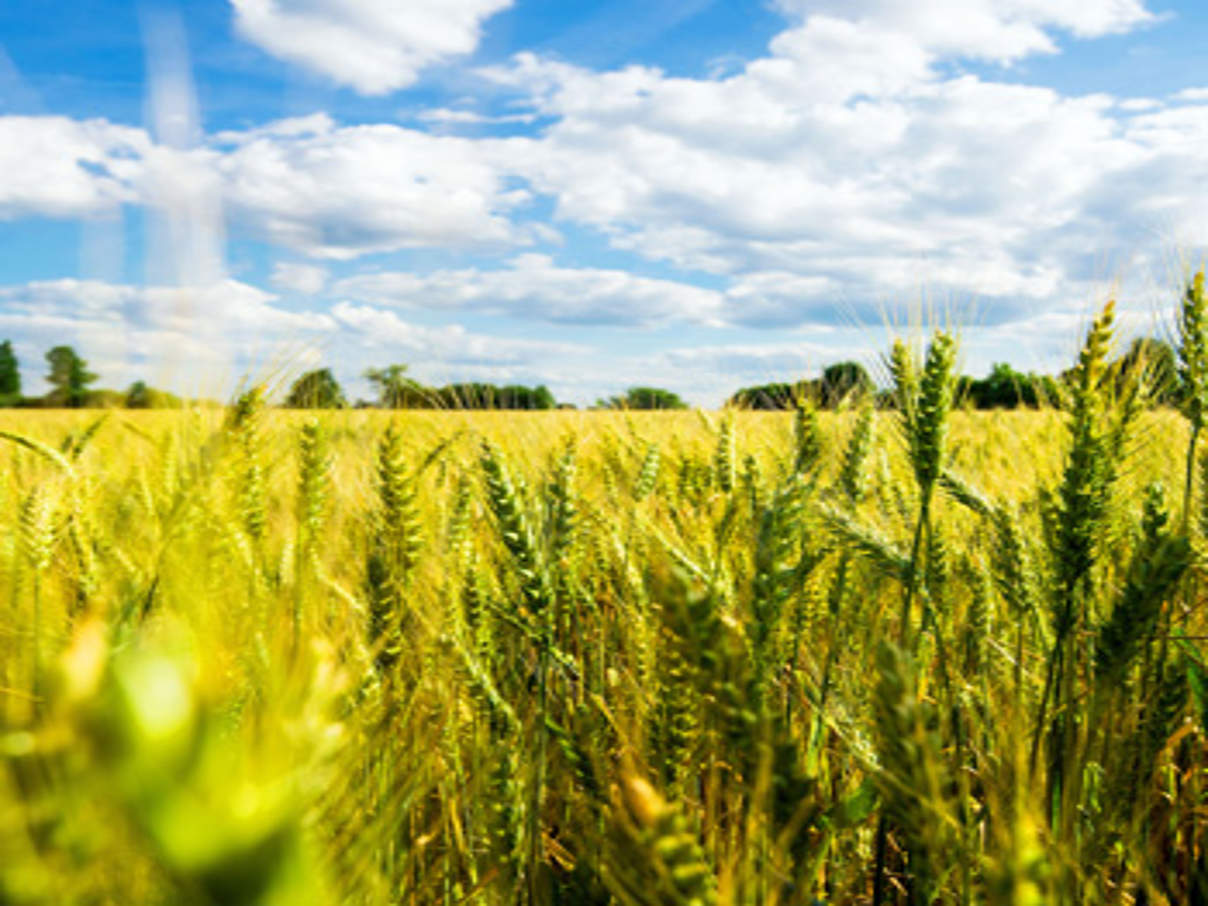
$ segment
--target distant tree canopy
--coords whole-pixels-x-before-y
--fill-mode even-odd
[[[811,390],[812,381],[799,381],[795,383],[777,382],[743,388],[734,393],[727,401],[727,406],[755,410],[789,410],[794,408],[800,399],[813,399],[815,395]]]
[[[958,383],[957,398],[966,400],[976,409],[1013,408],[1021,406],[1035,407],[1043,402],[1051,402],[1055,400],[1052,384],[1053,378],[1018,372],[1005,363],[994,363],[987,378],[980,379],[962,377]]]
[[[429,387],[405,376],[408,365],[392,365],[382,369],[369,369],[365,375],[378,390],[378,405],[384,408],[435,409],[546,410],[557,408],[558,404],[550,390],[546,386],[498,385],[482,382],[466,382],[449,384],[439,387]]]
[[[807,399],[824,408],[835,408],[846,400],[857,400],[874,391],[875,387],[865,368],[857,362],[847,361],[827,366],[819,378],[798,381],[793,383],[772,383],[740,389],[727,401],[727,405],[745,409],[770,410],[786,410],[795,408],[799,401]]]
[[[341,387],[329,368],[321,368],[304,373],[292,385],[287,395],[284,405],[289,408],[316,409],[343,408],[347,406],[347,400]]]
[[[820,379],[818,389],[818,403],[824,407],[833,408],[848,397],[859,398],[874,391],[874,384],[866,370],[860,363],[852,361],[844,361],[825,368]]]
[[[383,408],[393,409],[398,408],[424,408],[424,388],[411,378],[406,377],[408,366],[404,364],[393,364],[382,368],[370,368],[365,373],[366,379],[375,386],[378,396],[378,405]]]
[[[97,375],[87,370],[87,362],[81,358],[71,346],[61,345],[53,348],[46,353],[46,359],[50,367],[46,380],[53,387],[46,397],[48,404],[70,408],[80,408],[88,403],[88,386],[97,380]]]
[[[129,409],[152,409],[177,408],[184,405],[184,400],[172,393],[148,386],[144,381],[138,380],[131,384],[124,396],[123,405]]]
[[[11,341],[5,339],[0,345],[0,405],[12,405],[21,399],[21,380],[18,361],[12,347]]]
[[[558,407],[555,398],[546,386],[529,387],[520,385],[497,386],[489,383],[456,383],[429,390],[430,405],[435,408],[460,409],[550,410]]]
[[[639,410],[679,410],[688,408],[687,404],[674,392],[660,388],[640,386],[629,388],[624,394],[597,401],[596,408]]]

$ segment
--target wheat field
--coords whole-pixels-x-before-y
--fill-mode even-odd
[[[499,413],[339,411],[315,415],[270,409],[255,390],[226,410],[145,413],[23,412],[0,415],[0,590],[8,612],[0,636],[0,903],[27,904],[819,904],[1208,903],[1204,808],[1208,699],[1203,582],[1207,514],[1195,441],[1200,409],[1146,410],[1143,380],[1110,375],[1111,307],[1092,325],[1061,409],[991,413],[953,411],[953,341],[945,334],[888,352],[897,406],[788,413]]]

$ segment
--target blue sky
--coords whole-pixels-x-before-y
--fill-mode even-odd
[[[584,403],[636,383],[663,384],[706,406],[740,386],[810,374],[843,357],[874,365],[890,331],[937,319],[959,325],[967,371],[983,373],[994,360],[1044,370],[1066,365],[1091,308],[1117,293],[1129,332],[1157,331],[1187,266],[1199,265],[1208,231],[1208,72],[1202,64],[1208,21],[1203,4],[1108,0],[619,0],[574,3],[528,0],[207,0],[184,4],[109,0],[7,0],[0,11],[0,336],[14,339],[30,391],[40,388],[45,349],[73,342],[110,387],[144,379],[192,392],[226,393],[244,374],[287,376],[322,362],[361,395],[364,368],[405,361],[420,379],[547,383],[559,398]]]

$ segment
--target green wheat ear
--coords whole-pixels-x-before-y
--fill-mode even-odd
[[[473,487],[470,477],[463,471],[458,477],[454,487],[454,491],[446,533],[446,552],[453,562],[464,568],[470,556],[472,549],[470,541],[471,515],[473,503]]]
[[[406,467],[402,436],[392,423],[383,436],[378,448],[377,462],[378,520],[377,529],[380,541],[385,545],[392,569],[398,582],[405,581],[417,564],[423,543],[423,529],[418,504],[414,475],[409,475]]]
[[[908,439],[914,436],[917,413],[918,381],[917,368],[914,355],[908,346],[899,338],[894,340],[891,351],[886,363],[894,382],[894,398],[902,421],[905,434]]]
[[[263,461],[263,424],[266,405],[264,388],[256,385],[239,396],[230,410],[227,421],[227,432],[239,451],[235,488],[240,518],[246,533],[258,543],[264,536],[267,519],[265,480],[265,467]]]
[[[1109,487],[1114,478],[1119,451],[1107,448],[1104,393],[1101,385],[1112,343],[1114,320],[1114,301],[1109,301],[1093,323],[1080,354],[1072,382],[1071,397],[1072,416],[1070,425],[1071,443],[1059,496],[1061,516],[1058,525],[1056,560],[1064,595],[1068,597],[1078,582],[1090,569],[1099,526],[1106,513]]]
[[[728,495],[734,490],[736,471],[733,426],[732,418],[728,415],[723,419],[720,429],[714,456],[714,466],[718,486],[723,493]]]
[[[1208,412],[1208,302],[1205,298],[1205,277],[1203,271],[1198,271],[1186,287],[1179,313],[1178,329],[1179,343],[1177,352],[1179,361],[1178,374],[1180,378],[1182,410],[1196,430],[1202,428],[1205,416]]]
[[[1189,421],[1191,430],[1186,457],[1183,508],[1183,523],[1185,530],[1190,521],[1197,442],[1208,410],[1208,302],[1205,298],[1205,280],[1203,270],[1197,272],[1185,290],[1178,320],[1178,374],[1180,389],[1179,396],[1180,408]]]
[[[657,442],[650,442],[647,446],[643,461],[633,487],[633,496],[636,501],[641,501],[650,495],[655,488],[660,471],[661,461],[660,449]]]
[[[861,409],[854,429],[844,452],[839,481],[840,486],[850,502],[856,504],[862,501],[867,491],[868,479],[867,461],[873,445],[874,410],[871,403],[866,403]]]
[[[312,419],[301,427],[298,439],[299,465],[298,504],[297,518],[299,526],[304,532],[307,543],[311,544],[320,537],[324,526],[329,498],[331,462],[326,434],[318,419]]]
[[[952,407],[955,385],[954,372],[956,345],[950,334],[941,331],[936,333],[929,347],[923,371],[910,441],[911,459],[919,486],[928,494],[942,473],[948,429],[948,417]]]
[[[1208,486],[1208,450],[1198,454],[1198,469],[1200,476],[1201,488],[1197,517],[1197,523],[1201,538],[1208,538],[1208,494],[1201,490]]]
[[[696,836],[680,808],[667,802],[646,780],[631,776],[623,779],[614,804],[614,818],[608,857],[603,869],[605,883],[617,899],[627,906],[713,906],[717,901],[716,879]]]
[[[571,554],[575,539],[578,517],[578,508],[575,496],[575,482],[577,470],[577,455],[574,438],[568,438],[563,449],[555,461],[552,475],[547,487],[547,533],[550,563],[559,563]]]
[[[794,436],[796,452],[794,466],[795,471],[799,473],[809,472],[820,460],[822,453],[822,437],[817,410],[812,401],[803,396],[798,401],[794,411]]]
[[[377,502],[368,519],[370,536],[365,561],[365,581],[369,604],[367,635],[370,646],[376,651],[375,660],[380,673],[389,674],[401,656],[405,591],[423,545],[422,524],[418,510],[413,480],[407,475],[401,436],[392,422],[378,443],[375,463]]]
[[[499,450],[484,439],[481,450],[480,460],[488,504],[495,518],[500,538],[509,554],[512,567],[519,583],[525,605],[534,616],[543,613],[551,602],[552,595],[542,552],[538,546],[534,527],[527,511],[526,503],[517,490],[510,471]]]

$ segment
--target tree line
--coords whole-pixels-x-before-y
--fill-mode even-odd
[[[183,400],[174,394],[148,386],[144,381],[135,381],[125,391],[93,387],[99,376],[88,369],[88,363],[69,345],[57,345],[44,354],[48,370],[45,377],[50,388],[45,394],[32,396],[24,394],[18,360],[10,340],[4,340],[0,345],[0,406],[11,408],[166,408],[183,405]]]
[[[546,386],[498,385],[482,382],[453,383],[438,387],[427,386],[407,376],[408,365],[396,364],[381,368],[369,368],[364,375],[376,392],[376,398],[371,401],[359,400],[351,405],[358,408],[419,409],[476,409],[547,410],[558,408],[559,404]],[[350,404],[343,389],[329,368],[310,370],[294,381],[285,397],[284,404],[287,408],[348,408]]]
[[[369,369],[363,374],[375,392],[375,399],[350,401],[329,367],[310,370],[293,381],[282,402],[286,408],[319,409],[357,408],[428,409],[547,410],[575,407],[558,401],[546,386],[499,385],[483,382],[461,382],[432,387],[408,377],[406,364],[396,364]],[[185,404],[180,397],[137,380],[124,391],[92,387],[98,378],[71,346],[59,345],[46,352],[48,392],[40,396],[23,396],[19,364],[10,340],[0,341],[0,406],[35,408],[171,408]],[[891,406],[887,391],[878,390],[866,368],[858,362],[846,361],[827,366],[817,378],[742,387],[725,402],[728,407],[755,410],[789,410],[807,401],[821,408],[833,408],[870,398],[880,405]],[[956,397],[965,406],[978,409],[1032,407],[1060,404],[1070,374],[1049,375],[1017,371],[1005,363],[995,363],[985,378],[960,377]],[[1143,371],[1151,402],[1160,405],[1177,405],[1179,384],[1175,352],[1169,343],[1155,338],[1138,338],[1111,366],[1117,379],[1137,370]],[[673,410],[689,408],[687,403],[673,391],[651,386],[632,386],[621,394],[598,399],[591,409]]]
[[[877,389],[866,369],[860,363],[849,361],[829,366],[815,379],[764,384],[740,389],[727,400],[726,406],[757,410],[790,410],[807,401],[821,408],[833,408],[871,397],[879,407],[890,408],[894,405],[890,391]],[[957,379],[955,398],[958,404],[972,409],[1027,408],[1061,405],[1073,370],[1053,375],[1016,371],[1009,363],[993,363],[988,376],[979,379],[964,375]],[[1149,402],[1155,405],[1176,405],[1180,403],[1176,354],[1172,346],[1163,340],[1145,337],[1136,339],[1110,366],[1106,380],[1119,384],[1130,374],[1141,374]]]

